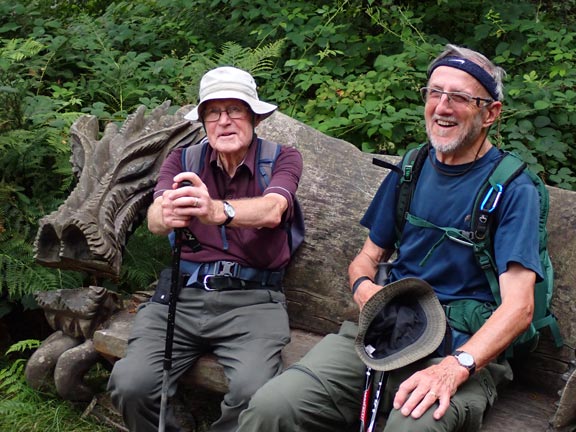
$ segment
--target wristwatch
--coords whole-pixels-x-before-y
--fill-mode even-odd
[[[235,216],[235,211],[233,207],[226,201],[223,201],[223,207],[224,213],[227,218],[223,224],[221,225],[225,226],[229,224],[233,219]]]
[[[476,368],[476,364],[474,359],[472,355],[464,351],[456,350],[453,355],[457,360],[460,365],[468,370],[470,376],[474,375]]]

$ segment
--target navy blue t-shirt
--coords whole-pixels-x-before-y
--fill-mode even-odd
[[[467,298],[483,301],[494,301],[489,285],[483,270],[477,265],[472,248],[447,239],[437,245],[423,265],[422,261],[445,233],[439,229],[418,227],[406,222],[395,261],[390,274],[390,282],[407,277],[418,277],[427,281],[434,289],[441,303]],[[442,164],[437,160],[433,148],[430,155],[441,170],[437,171],[431,164],[430,158],[424,163],[411,204],[410,213],[440,227],[452,227],[467,231],[471,229],[471,215],[475,198],[480,188],[501,156],[498,149],[492,148],[463,175],[447,175],[441,172],[459,174],[470,168],[469,164],[454,166]],[[505,272],[510,262],[515,262],[535,272],[539,281],[542,276],[538,248],[539,197],[536,189],[527,174],[521,174],[504,189],[497,211],[497,227],[494,238],[495,258],[499,274]],[[398,174],[391,172],[384,180],[361,221],[362,225],[370,230],[369,237],[380,248],[393,250],[396,240],[394,225]]]

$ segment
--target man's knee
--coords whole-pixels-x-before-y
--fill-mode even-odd
[[[271,431],[270,432],[290,429],[282,429],[282,423],[293,424],[293,416],[292,401],[286,398],[280,386],[276,386],[273,380],[269,385],[265,385],[258,390],[253,396],[247,409],[242,412],[239,419],[239,427],[238,432],[261,430]]]
[[[117,361],[111,373],[108,385],[108,390],[111,391],[112,396],[119,395],[126,400],[139,400],[143,398],[148,398],[157,392],[161,385],[160,377],[153,371],[143,367],[137,367],[125,358]]]
[[[260,388],[277,374],[273,371],[269,371],[266,374],[261,368],[260,370],[244,371],[235,375],[229,382],[229,390],[228,397],[238,402],[245,401],[247,402]]]

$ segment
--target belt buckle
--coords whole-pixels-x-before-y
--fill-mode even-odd
[[[214,275],[223,276],[237,277],[240,267],[238,263],[233,261],[218,261],[214,269]]]
[[[208,282],[210,278],[214,277],[216,275],[207,274],[209,275],[205,275],[203,279],[203,286],[206,291],[220,291],[217,289],[213,289],[208,286]]]
[[[218,261],[214,267],[214,271],[213,274],[208,274],[204,276],[203,282],[203,286],[206,291],[222,291],[219,289],[214,289],[209,287],[209,282],[210,278],[219,276],[232,277],[236,277],[240,269],[240,267],[238,263],[231,261]]]

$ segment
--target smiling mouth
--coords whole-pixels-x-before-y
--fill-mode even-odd
[[[457,123],[453,122],[454,121],[441,120],[437,120],[435,121],[436,125],[437,125],[443,128],[449,128],[457,126]]]

